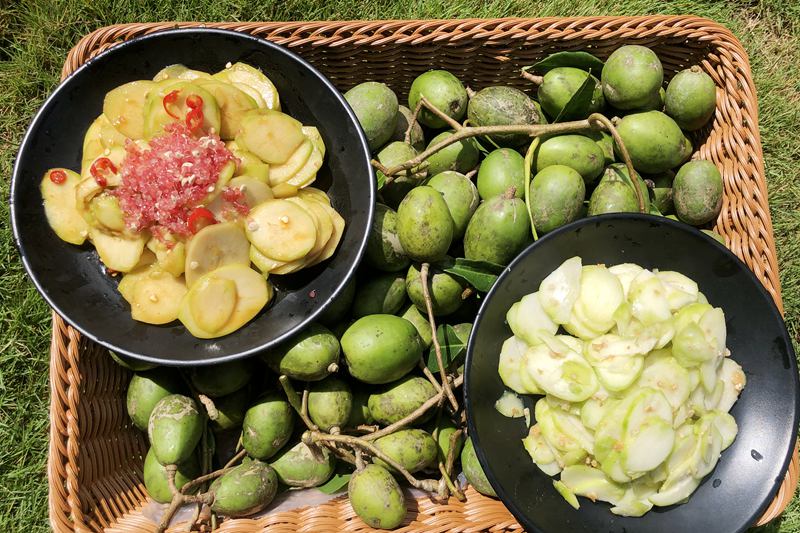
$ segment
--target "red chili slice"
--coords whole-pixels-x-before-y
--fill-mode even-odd
[[[215,224],[217,222],[212,212],[203,207],[196,207],[191,212],[187,222],[189,229],[192,233],[196,233],[205,226]]]
[[[61,170],[54,170],[49,173],[49,179],[55,184],[63,184],[67,180],[67,176],[65,172]]]
[[[204,103],[202,97],[196,94],[190,94],[186,99],[186,105],[191,109],[198,109],[202,107]]]
[[[108,157],[102,157],[95,160],[95,161],[90,168],[90,173],[94,178],[98,185],[104,188],[107,184],[107,177],[108,173],[116,174],[118,170],[116,166]]]
[[[180,92],[180,90],[174,90],[169,93],[163,97],[162,102],[163,107],[166,113],[171,117],[175,119],[179,119],[179,116],[172,112],[169,106],[173,105],[176,102]]]
[[[190,110],[186,115],[185,122],[188,129],[192,132],[196,131],[202,126],[204,119],[204,115],[202,109],[198,108],[190,109]]]

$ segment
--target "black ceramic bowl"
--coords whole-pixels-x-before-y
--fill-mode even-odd
[[[466,366],[465,393],[470,432],[481,463],[495,491],[527,531],[553,533],[655,533],[680,531],[732,533],[742,531],[755,522],[775,495],[791,456],[798,426],[798,375],[794,351],[780,314],[766,290],[740,260],[718,242],[685,224],[646,215],[619,214],[585,218],[547,235],[521,253],[498,280],[483,303],[470,338]],[[747,377],[747,385],[731,412],[740,427],[737,438],[686,504],[656,509],[639,518],[618,517],[609,512],[610,505],[579,498],[580,510],[575,510],[553,489],[552,480],[535,466],[519,441],[528,433],[523,419],[506,419],[495,410],[494,403],[505,389],[496,371],[501,344],[511,333],[504,319],[509,306],[526,294],[536,291],[542,279],[568,258],[578,255],[584,264],[601,263],[611,265],[626,262],[638,263],[646,268],[678,271],[695,280],[711,304],[722,308],[726,316],[728,343],[734,359],[742,365]],[[537,396],[522,396],[531,413]]]
[[[336,88],[321,74],[294,53],[267,41],[240,33],[211,29],[185,29],[167,31],[137,38],[107,50],[77,70],[57,88],[37,114],[23,140],[14,168],[11,195],[12,228],[25,266],[37,288],[52,307],[83,334],[118,353],[146,361],[177,365],[217,363],[247,356],[281,342],[308,325],[338,294],[353,274],[365,247],[376,194],[367,143],[354,114]],[[117,280],[104,274],[94,249],[89,245],[78,247],[61,241],[50,228],[45,218],[39,187],[40,178],[49,167],[67,167],[79,171],[83,138],[89,124],[101,113],[105,94],[117,86],[136,79],[151,79],[162,67],[180,62],[191,68],[213,72],[222,70],[228,62],[242,61],[264,70],[280,92],[282,109],[305,124],[318,126],[328,150],[315,186],[327,190],[333,205],[346,221],[346,229],[335,256],[315,267],[289,276],[272,276],[277,294],[269,307],[243,328],[227,336],[211,340],[195,339],[179,322],[157,327],[132,320],[130,309],[117,290]]]

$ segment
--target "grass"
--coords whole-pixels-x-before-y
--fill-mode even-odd
[[[577,0],[569,3],[558,0],[403,0],[195,0],[191,2],[169,2],[165,0],[26,0],[15,3],[0,1],[0,197],[7,198],[12,164],[20,139],[35,110],[58,82],[61,65],[70,47],[85,33],[112,23],[170,20],[201,20],[212,21],[470,17],[668,14],[695,14],[716,20],[728,26],[742,41],[748,51],[759,96],[760,124],[787,320],[795,341],[800,333],[800,175],[796,162],[800,159],[800,4],[783,0],[754,1],[670,0]],[[48,386],[49,311],[26,278],[11,239],[7,203],[0,204],[0,348],[0,522],[18,531],[47,531],[46,472],[49,391]],[[800,531],[800,503],[796,497],[782,519],[765,529],[787,533]]]

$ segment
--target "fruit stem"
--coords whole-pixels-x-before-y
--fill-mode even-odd
[[[458,411],[459,407],[458,403],[451,389],[447,376],[447,370],[444,364],[440,344],[438,340],[437,329],[432,307],[432,300],[430,294],[428,285],[429,279],[429,263],[422,263],[420,271],[420,277],[425,304],[429,322],[432,333],[432,340],[439,370],[442,387],[454,413]]]
[[[423,105],[423,99],[420,99],[417,105],[413,111],[412,116],[404,135],[404,143],[411,145],[411,132],[415,123],[418,119],[418,117]]]
[[[434,387],[437,391],[437,393],[442,391],[442,386],[439,382],[427,367],[426,363],[423,356],[421,356],[418,365],[422,372],[429,381]]]
[[[529,81],[538,86],[543,83],[543,77],[537,75],[531,74],[523,69],[520,74],[521,77]]]
[[[592,129],[591,123],[587,119],[553,124],[517,125],[482,126],[478,127],[462,127],[435,145],[429,147],[415,157],[403,163],[384,170],[376,166],[382,172],[389,178],[403,171],[417,166],[434,154],[450,145],[467,138],[497,134],[510,133],[525,133],[533,137],[544,135],[561,134]]]
[[[318,428],[310,419],[307,413],[307,390],[304,390],[303,399],[301,400],[294,388],[289,378],[285,375],[280,375],[279,381],[285,393],[290,404],[295,410],[309,430],[317,430]]]
[[[440,110],[435,106],[428,101],[424,96],[421,96],[420,101],[417,107],[423,106],[447,123],[453,130],[458,131],[464,128],[461,124],[453,119],[448,115]]]
[[[196,495],[188,495],[183,492],[178,490],[175,484],[175,478],[177,470],[177,465],[171,464],[165,466],[167,477],[168,486],[172,494],[172,498],[168,507],[162,516],[156,529],[156,533],[163,533],[167,529],[175,514],[182,505],[186,503],[209,504],[213,502],[214,496],[211,492],[207,492]],[[195,486],[205,481],[208,476],[202,476],[188,483],[181,489],[185,490],[187,486],[191,484]],[[190,521],[188,526],[191,528],[200,512],[198,510]]]
[[[423,404],[411,413],[402,419],[379,430],[361,437],[362,439],[371,441],[394,432],[413,423],[427,412],[431,408],[444,400],[444,390],[429,399]],[[463,375],[456,377],[452,385],[455,389],[463,383]]]
[[[531,206],[530,190],[533,159],[533,156],[540,141],[539,137],[535,137],[528,148],[524,160],[524,199],[530,223],[532,235],[534,241],[538,240],[538,235],[535,226]]]
[[[194,529],[194,526],[198,521],[203,504],[198,501],[195,505],[194,510],[190,519],[187,523],[186,532],[189,533]]]
[[[646,213],[646,209],[643,195],[637,179],[638,175],[635,170],[629,153],[622,139],[612,121],[600,113],[593,113],[588,118],[589,123],[599,124],[611,134],[619,150],[628,171],[631,183],[635,191],[640,213]]]
[[[378,458],[389,465],[403,476],[414,487],[429,492],[436,492],[435,485],[437,481],[428,479],[422,480],[418,480],[399,463],[383,452],[372,443],[363,439],[357,437],[346,435],[333,435],[317,431],[313,431],[309,434],[312,442],[337,442],[345,444],[351,447],[355,450],[357,448],[368,451],[374,458]],[[358,463],[358,457],[356,457],[356,463]]]
[[[445,481],[448,485],[448,487],[452,494],[460,501],[466,501],[466,498],[461,490],[453,484],[450,478],[454,468],[455,460],[456,443],[459,441],[463,433],[463,430],[459,429],[450,434],[449,443],[448,453],[443,466],[441,462],[439,467]]]

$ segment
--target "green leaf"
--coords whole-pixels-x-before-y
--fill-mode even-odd
[[[325,483],[317,488],[322,492],[329,495],[338,492],[347,485],[352,475],[352,471],[342,472],[338,471]]]
[[[455,263],[450,267],[444,269],[444,271],[462,279],[479,291],[484,292],[488,292],[497,279],[499,275],[503,271],[505,267],[491,262],[471,260],[463,258],[456,258]]]
[[[441,347],[443,363],[447,369],[452,362],[459,362],[465,354],[467,345],[467,341],[460,338],[452,326],[448,325],[440,325],[437,329],[437,338]],[[429,351],[427,363],[428,369],[435,373],[439,371],[438,363],[434,346],[432,345]]]
[[[588,114],[597,81],[592,77],[590,71],[590,75],[585,80],[581,86],[567,103],[553,122],[558,122],[572,120],[579,120],[586,117]]]
[[[551,54],[544,59],[530,66],[525,68],[525,70],[532,70],[543,73],[558,67],[573,67],[588,71],[600,72],[604,66],[604,62],[593,55],[582,51],[565,51]]]
[[[377,183],[377,190],[380,191],[384,186],[385,185],[386,177],[383,173],[384,172],[376,171],[375,170],[375,174]]]

